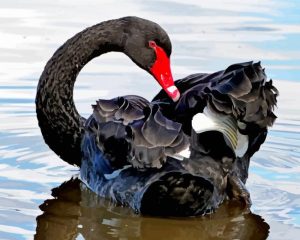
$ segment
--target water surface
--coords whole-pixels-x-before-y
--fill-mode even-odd
[[[247,1],[229,0],[225,1],[215,0],[200,1],[196,0],[161,0],[151,1],[131,0],[122,2],[114,0],[108,1],[80,0],[48,2],[35,0],[26,1],[13,0],[0,2],[0,209],[0,239],[32,239],[35,235],[37,239],[197,239],[296,239],[300,233],[300,52],[299,44],[300,34],[300,3],[296,0],[281,1],[273,0]],[[158,22],[167,30],[173,43],[172,66],[175,78],[179,78],[195,72],[211,72],[223,69],[231,63],[253,60],[261,60],[269,77],[273,79],[280,92],[278,108],[276,112],[278,118],[265,143],[252,159],[247,186],[251,193],[253,204],[251,213],[243,211],[237,204],[233,203],[222,206],[216,214],[203,218],[177,219],[164,219],[136,216],[127,209],[114,206],[94,195],[76,180],[78,169],[68,165],[61,160],[44,144],[35,115],[34,100],[37,82],[46,62],[61,44],[76,33],[89,26],[102,21],[128,15],[136,15]],[[127,94],[138,94],[150,99],[160,88],[147,73],[137,67],[124,55],[117,53],[110,53],[89,63],[80,74],[75,88],[75,99],[78,110],[85,116],[92,112],[90,106],[97,98],[107,98]]]

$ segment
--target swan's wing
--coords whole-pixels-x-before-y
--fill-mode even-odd
[[[93,107],[94,111],[92,116],[87,121],[86,128],[89,135],[92,134],[97,141],[97,146],[114,167],[118,168],[129,163],[138,168],[161,167],[165,161],[167,155],[172,155],[181,151],[188,146],[188,137],[183,133],[181,124],[168,119],[162,114],[158,105],[150,103],[143,98],[136,96],[127,96],[106,100],[99,100]]]
[[[237,121],[242,122],[243,129],[240,129],[242,134],[249,136],[249,142],[247,151],[245,155],[249,158],[259,149],[265,138],[259,137],[267,133],[267,127],[272,125],[276,117],[273,111],[277,101],[278,91],[273,85],[272,80],[268,81],[264,70],[259,63],[248,62],[231,65],[225,70],[210,74],[202,73],[191,75],[183,79],[176,81],[175,83],[181,93],[181,97],[177,103],[173,103],[167,98],[166,94],[162,91],[152,100],[160,105],[162,113],[167,117],[183,124],[184,131],[189,135],[192,128],[190,119],[198,113],[202,113],[207,106],[217,114],[230,116]]]
[[[168,103],[168,105],[161,104],[161,108],[164,115],[179,122],[185,122],[187,115],[187,111],[192,117],[195,113],[203,111],[204,107],[209,105],[217,112],[223,114],[232,114],[235,118],[247,123],[253,123],[263,127],[271,126],[276,118],[273,111],[278,93],[277,89],[272,85],[272,80],[268,81],[265,72],[260,63],[246,62],[231,65],[225,70],[209,74],[204,73],[194,74],[175,82],[175,84],[181,92],[181,98],[177,103],[173,103],[169,100],[164,92],[160,91],[153,101],[158,103]]]

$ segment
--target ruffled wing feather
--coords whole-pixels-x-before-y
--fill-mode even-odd
[[[268,81],[265,72],[259,63],[248,62],[230,65],[227,69],[211,74],[201,73],[192,75],[180,80],[175,83],[181,93],[181,98],[176,104],[167,99],[166,94],[162,91],[152,100],[158,103],[163,102],[160,104],[163,114],[169,118],[179,122],[184,123],[194,115],[199,112],[203,111],[204,107],[208,105],[220,114],[228,114],[233,115],[237,120],[251,124],[255,124],[262,128],[272,125],[276,117],[273,111],[277,102],[278,90],[272,84],[272,80]],[[184,130],[189,134],[191,125]],[[164,105],[168,102],[168,106]]]
[[[114,168],[119,168],[121,162],[124,166],[129,163],[138,168],[161,167],[166,160],[167,155],[181,151],[188,146],[188,137],[183,133],[181,124],[168,119],[162,114],[158,105],[149,103],[146,99],[136,96],[127,96],[106,100],[98,100],[93,107],[94,111],[92,116],[87,120],[86,127],[88,134],[94,134],[98,147],[107,157]]]

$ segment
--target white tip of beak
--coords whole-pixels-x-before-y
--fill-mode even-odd
[[[180,97],[180,93],[178,89],[175,85],[171,86],[166,89],[166,91],[173,101],[176,102],[178,101]]]

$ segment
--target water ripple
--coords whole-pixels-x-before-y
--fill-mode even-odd
[[[299,103],[300,75],[300,55],[299,44],[300,32],[299,17],[300,5],[298,1],[262,0],[258,1],[220,0],[157,0],[149,2],[134,0],[124,2],[87,0],[60,1],[55,3],[36,0],[24,1],[13,0],[0,3],[0,161],[0,239],[31,239],[37,230],[37,235],[51,232],[63,236],[75,234],[74,239],[91,239],[96,236],[111,239],[118,237],[125,239],[150,239],[156,232],[160,238],[177,239],[222,238],[223,234],[229,239],[245,237],[251,239],[254,229],[264,226],[260,236],[264,238],[269,234],[269,239],[295,239],[300,233],[300,107]],[[250,175],[247,184],[251,193],[253,204],[252,211],[260,216],[242,213],[236,209],[229,213],[223,209],[211,219],[175,220],[152,219],[131,215],[125,208],[119,209],[108,205],[102,206],[94,195],[71,181],[63,183],[78,173],[77,169],[64,163],[44,143],[36,120],[34,101],[37,82],[46,62],[56,49],[67,39],[78,31],[103,20],[124,16],[125,15],[137,15],[159,22],[168,32],[173,43],[172,66],[175,78],[179,78],[195,72],[211,72],[221,69],[234,62],[262,59],[268,74],[280,91],[277,113],[278,119],[270,131],[266,142],[254,156],[250,166]],[[107,98],[127,94],[138,94],[150,99],[159,89],[150,76],[135,66],[124,54],[112,53],[92,61],[80,73],[74,94],[77,108],[86,117],[91,111],[91,105],[98,98]],[[68,191],[65,195],[54,189],[51,197],[51,189],[60,185],[59,189]],[[270,225],[270,234],[267,225],[263,219]],[[58,223],[66,225],[58,228]],[[111,83],[103,86],[103,82]]]

